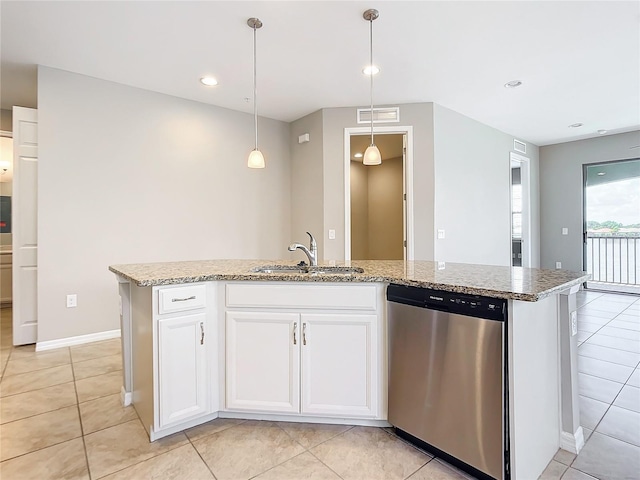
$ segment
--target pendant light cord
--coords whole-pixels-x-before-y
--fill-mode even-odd
[[[253,66],[254,88],[254,116],[255,146],[255,150],[258,150],[258,128],[257,105],[257,70],[256,65],[257,61],[256,34],[257,29],[254,23],[253,30],[253,48],[254,52],[253,59]]]
[[[372,40],[373,42],[372,34],[372,30],[373,18],[369,19],[370,25],[370,71],[371,69],[370,76],[370,114],[371,136],[371,145],[374,145],[373,118],[373,74],[374,76],[373,67],[373,53]]]

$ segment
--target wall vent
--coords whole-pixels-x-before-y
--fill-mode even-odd
[[[399,107],[381,107],[379,108],[373,108],[373,123],[397,123],[400,121],[399,116]],[[371,124],[371,114],[372,110],[369,108],[364,109],[357,109],[357,124]]]
[[[513,146],[514,151],[515,151],[526,154],[526,143],[523,142],[518,140],[514,139],[514,148]]]

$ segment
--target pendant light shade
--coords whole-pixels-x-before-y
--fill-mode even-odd
[[[366,150],[363,157],[363,165],[378,165],[382,163],[381,154],[377,146],[372,143]]]
[[[250,153],[248,159],[248,168],[265,168],[265,159],[258,147],[258,125],[257,102],[257,80],[256,57],[257,57],[256,50],[256,35],[257,29],[261,28],[263,24],[258,18],[250,18],[246,21],[248,26],[253,29],[253,79],[254,93],[253,97],[254,103],[254,119],[255,141],[255,147]]]
[[[378,18],[379,12],[374,9],[368,9],[363,14],[363,18],[370,22],[370,61],[369,65],[371,69],[370,80],[370,98],[371,102],[370,105],[371,109],[370,113],[371,123],[371,144],[366,150],[363,157],[363,165],[378,165],[382,163],[381,154],[374,142],[373,121],[373,78],[374,74],[373,70],[374,66],[373,59],[373,42],[372,25],[374,20]]]
[[[250,152],[248,159],[248,168],[265,168],[265,162],[264,157],[261,151],[257,149],[255,149]]]

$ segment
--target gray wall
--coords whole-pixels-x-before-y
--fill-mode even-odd
[[[415,247],[414,258],[418,260],[433,260],[434,171],[433,166],[433,105],[429,103],[400,105],[400,126],[413,126],[414,178],[414,243]],[[324,259],[344,260],[345,237],[344,162],[344,128],[363,127],[356,122],[357,107],[353,107],[325,109],[323,111],[324,196],[324,222],[325,236],[328,229],[336,229],[336,240],[327,241],[324,250]]]
[[[362,260],[369,259],[369,224],[368,220],[369,214],[369,194],[368,167],[357,161],[350,161],[350,183],[351,205],[351,258],[354,260]]]
[[[9,110],[4,109],[0,110],[0,130],[12,132],[12,111],[10,110]]]
[[[583,269],[583,242],[582,238],[583,224],[583,165],[610,161],[636,158],[640,157],[640,149],[631,147],[640,145],[640,131],[626,133],[540,147],[540,172],[541,224],[541,267],[546,268],[555,268],[555,262],[560,261],[564,269],[579,271]],[[560,233],[563,227],[568,228],[568,235],[564,236]]]
[[[245,163],[254,143],[253,120],[250,115],[49,68],[41,67],[38,75],[39,155],[39,216],[38,341],[45,341],[111,330],[119,328],[118,303],[116,279],[106,268],[111,264],[223,258],[279,258],[290,239],[290,181],[289,124],[260,118],[261,145],[268,167],[263,170],[248,169]],[[78,308],[65,309],[65,295],[78,294]]]
[[[310,231],[316,239],[318,246],[319,259],[323,259],[324,246],[326,237],[323,222],[323,203],[324,199],[323,184],[323,139],[322,112],[320,110],[290,123],[291,182],[291,230],[290,243],[294,241],[307,245],[309,239],[305,232]],[[303,260],[307,261],[307,257],[299,250],[294,253],[289,253],[286,248],[288,244],[282,246],[282,253],[278,258],[288,258],[294,260]],[[309,132],[310,142],[298,144],[298,136]]]
[[[385,159],[380,166],[368,167],[368,213],[369,259],[376,260],[404,260],[404,254],[403,241],[404,237],[403,206],[403,160],[401,156],[393,159]]]
[[[481,264],[510,265],[511,244],[510,213],[510,153],[513,148],[513,137],[463,115],[438,105],[434,105],[435,210],[435,230],[445,230],[445,239],[436,239],[435,256],[438,261],[445,261]],[[532,169],[532,217],[532,250],[537,252],[538,224],[539,220],[537,190],[538,151],[536,146],[527,144],[527,153]],[[535,266],[537,257],[531,263]]]

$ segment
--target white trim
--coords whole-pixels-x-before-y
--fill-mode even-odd
[[[560,439],[560,448],[575,454],[578,454],[584,446],[585,443],[584,438],[583,429],[580,425],[574,434],[567,432],[562,431]]]
[[[407,141],[405,169],[405,177],[404,179],[407,198],[406,203],[406,237],[407,243],[406,254],[407,258],[404,260],[414,260],[414,208],[413,185],[413,126],[387,126],[385,127],[374,127],[374,133],[381,134],[403,134],[407,135]],[[345,201],[344,205],[345,217],[345,238],[344,257],[345,261],[351,260],[351,217],[350,168],[350,137],[355,134],[362,134],[371,132],[371,127],[349,127],[344,129],[344,195]]]
[[[124,387],[122,385],[120,394],[123,407],[124,407],[128,406],[132,404],[132,392],[127,392]]]
[[[381,427],[390,427],[389,421],[370,418],[354,418],[349,416],[341,417],[302,415],[298,413],[284,414],[262,413],[255,413],[231,411],[219,411],[217,417],[222,418],[252,420],[273,421],[299,423],[332,424]]]
[[[48,341],[38,342],[36,344],[36,352],[71,346],[104,340],[115,338],[120,338],[121,334],[120,328],[115,330],[105,331],[96,333],[71,337]]]

